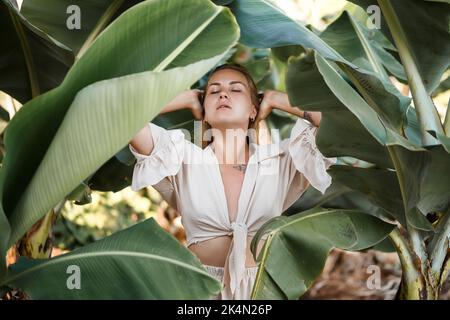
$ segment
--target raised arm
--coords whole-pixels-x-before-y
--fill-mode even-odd
[[[160,114],[176,111],[177,110],[186,109],[190,109],[196,119],[201,119],[203,115],[202,112],[202,107],[200,103],[199,95],[202,91],[194,89],[195,90],[188,90],[181,93],[177,96],[168,104],[161,110]],[[145,155],[150,155],[154,147],[154,143],[150,126],[146,125],[135,135],[129,143],[138,153]]]
[[[318,127],[320,126],[321,118],[321,112],[304,111],[297,107],[291,106],[287,93],[270,90],[266,90],[264,93],[264,98],[261,103],[257,118],[257,121],[264,119],[268,116],[273,109],[278,109],[300,117],[308,121],[315,126]]]
[[[321,121],[322,116],[321,112],[316,112],[304,111],[297,107],[291,107],[287,94],[282,92],[269,90],[264,93],[264,97],[259,108],[258,117],[262,119],[266,118],[272,110],[278,109],[300,117],[295,123],[291,130],[290,136],[280,142],[280,147],[287,156],[283,157],[279,167],[280,169],[279,175],[282,182],[282,187],[280,191],[284,198],[283,211],[295,202],[307,188],[309,184],[324,194],[326,190],[331,184],[332,178],[326,171],[331,165],[336,163],[337,158],[327,158],[321,153],[316,144],[315,136]]]

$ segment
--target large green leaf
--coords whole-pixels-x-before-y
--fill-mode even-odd
[[[68,47],[72,50],[75,56],[88,38],[99,32],[115,17],[129,7],[140,1],[108,0],[95,1],[77,0],[24,0],[21,9],[21,13],[29,22]],[[68,22],[73,25],[74,17],[79,13],[80,28],[68,28]]]
[[[266,76],[270,73],[270,62],[268,58],[264,58],[264,59],[255,60],[245,64],[244,65],[247,69],[255,82],[257,84]]]
[[[286,87],[290,102],[293,106],[298,106],[303,110],[311,111],[332,112],[346,110],[345,106],[335,95],[327,85],[317,67],[315,60],[315,54],[311,51],[309,54],[298,57],[292,57],[288,60],[286,76]]]
[[[421,213],[417,208],[420,197],[422,183],[428,169],[430,162],[430,153],[422,151],[413,152],[399,146],[390,146],[389,151],[394,163],[403,201],[405,214],[408,224],[418,229],[426,230],[429,231],[434,229],[425,217],[428,212]]]
[[[126,187],[130,186],[132,181],[132,176],[136,160],[129,150],[128,146],[126,146],[118,153],[111,158],[98,169],[93,176],[89,178],[86,182],[92,190],[107,191],[111,191],[116,192],[121,190]],[[127,163],[120,159],[120,155],[124,155],[133,157],[131,163]]]
[[[399,21],[408,44],[408,48],[413,55],[418,66],[420,74],[429,93],[431,93],[437,86],[443,73],[450,66],[450,35],[449,31],[450,15],[450,4],[431,1],[417,0],[412,1],[408,0],[397,0],[393,1],[388,1],[392,7]],[[378,5],[377,0],[350,0],[359,5],[364,9],[371,5]],[[382,15],[380,27],[383,33],[392,41],[392,36],[384,17]]]
[[[46,34],[32,25],[17,9],[10,0],[2,0],[0,3],[0,36],[2,43],[2,48],[0,51],[0,90],[4,91],[22,103],[26,102],[32,98],[53,88],[60,84],[73,61],[73,57],[69,49],[56,41]]]
[[[330,175],[337,181],[353,190],[361,193],[365,195],[374,203],[385,210],[390,213],[391,217],[399,221],[402,225],[406,226],[406,222],[401,194],[397,178],[394,171],[385,169],[365,168],[358,168],[347,166],[333,166],[329,171]],[[389,189],[389,193],[385,191]]]
[[[23,290],[33,299],[206,299],[220,291],[222,285],[217,280],[210,276],[196,257],[185,248],[174,238],[166,232],[152,218],[148,220],[96,242],[55,258],[42,260],[28,260],[21,258],[17,264],[11,266],[9,274],[0,284]],[[79,275],[79,289],[68,286],[77,284],[74,278]]]
[[[0,262],[0,279],[2,279],[6,272],[6,254],[5,254],[8,248],[8,242],[10,234],[10,226],[6,216],[2,208],[0,206]],[[1,186],[0,187],[0,200],[2,199]],[[2,170],[0,167],[0,171]]]
[[[229,6],[236,18],[241,29],[241,35],[240,42],[248,46],[258,48],[272,48],[291,45],[299,45],[316,50],[323,56],[334,61],[347,62],[341,55],[323,41],[312,31],[287,16],[269,0],[235,0]]]
[[[327,112],[322,113],[322,117],[321,124],[316,137],[317,145],[323,154],[328,157],[345,156],[350,156],[375,164],[380,167],[387,168],[393,168],[393,164],[385,147],[378,143],[363,126],[353,113],[347,110],[341,110],[343,111]]]
[[[330,209],[348,209],[355,210],[366,213],[386,221],[392,220],[392,215],[381,207],[376,205],[368,199],[365,195],[358,191],[354,191],[339,182],[334,178],[331,185],[324,194],[314,188],[309,187],[301,197],[287,210],[282,215],[291,215],[317,207],[320,207]]]
[[[322,121],[317,136],[317,143],[322,153],[328,157],[341,156],[352,156],[378,165],[384,167],[393,167],[386,149],[370,135],[355,115],[350,112],[335,95],[330,89],[318,69],[313,54],[298,58],[291,58],[288,63],[288,68],[286,76],[286,86],[290,101],[292,105],[298,106],[303,110],[322,111]]]
[[[290,59],[287,76],[287,89],[291,103],[305,110],[322,111],[324,123],[319,130],[318,137],[319,148],[328,156],[340,156],[347,155],[359,158],[386,167],[393,167],[386,150],[383,146],[394,144],[402,145],[413,150],[423,150],[420,146],[420,139],[407,140],[401,133],[405,130],[411,136],[417,135],[418,128],[408,122],[415,119],[410,109],[406,109],[409,99],[404,100],[394,89],[375,75],[362,70],[356,71],[348,67],[359,85],[358,89],[363,90],[375,109],[370,106],[344,79],[332,64],[328,62],[317,54],[315,54],[315,61],[309,56]]]
[[[416,228],[428,231],[433,229],[425,216],[428,211],[423,214],[416,208],[420,198],[422,185],[428,165],[428,156],[427,152],[412,152],[400,147],[394,146],[390,151],[393,157],[395,157],[396,171],[372,168],[358,168],[347,166],[333,166],[329,171],[332,177],[344,185],[354,190],[363,194],[375,204],[390,213],[390,215],[405,227],[412,226]]]
[[[436,48],[436,53],[433,60],[427,60],[434,55],[428,54],[430,48],[428,44],[430,40],[429,34],[438,34],[436,41],[441,40],[448,44],[450,37],[449,29],[450,11],[450,5],[433,3],[424,1],[415,1],[412,12],[416,14],[411,17],[409,9],[405,15],[405,1],[398,1],[394,2],[383,0],[378,0],[378,4],[382,11],[384,19],[383,24],[387,25],[397,48],[408,78],[408,82],[417,112],[421,130],[421,137],[424,145],[435,145],[436,141],[430,132],[435,136],[444,134],[441,122],[437,111],[429,94],[437,85],[442,74],[448,67],[450,63],[449,53],[450,47],[446,45]],[[421,36],[415,22],[414,27],[410,28],[412,21],[421,21],[420,28],[422,32]],[[422,51],[425,38],[426,33],[426,52]],[[413,45],[417,39],[418,46]],[[421,59],[425,53],[426,59]],[[430,85],[430,82],[438,82]],[[410,19],[415,17],[417,20]]]
[[[96,1],[76,0],[43,0],[23,1],[20,12],[14,4],[14,0],[2,0],[0,11],[2,25],[1,30],[4,44],[1,56],[4,61],[0,81],[0,88],[11,95],[22,103],[59,85],[74,61],[75,55],[79,54],[82,46],[84,52],[103,29],[120,14],[140,1],[108,0]],[[75,14],[79,17],[80,29],[68,28],[68,22],[72,21]],[[74,7],[78,11],[74,14]]]
[[[450,179],[446,178],[450,176],[450,155],[441,148],[443,147],[437,146],[428,151],[430,158],[430,162],[427,169],[420,186],[420,198],[418,206],[422,212],[427,213],[438,211],[445,212],[450,208]]]
[[[235,0],[213,0],[214,3],[218,5],[227,5],[234,1]]]
[[[406,78],[402,65],[387,51],[385,47],[395,49],[382,35],[378,29],[369,29],[345,10],[339,18],[330,25],[325,31],[321,33],[320,38],[342,55],[347,60],[351,62],[358,67],[377,73],[387,79],[387,73],[385,69],[392,70],[402,78]]]
[[[0,182],[4,184],[3,205],[12,227],[10,243],[14,243],[33,223],[123,147],[139,129],[159,113],[160,109],[181,91],[189,87],[218,62],[226,51],[237,41],[239,33],[238,28],[229,10],[205,0],[187,1],[174,1],[150,1],[141,3],[133,7],[118,18],[99,36],[89,49],[71,69],[60,87],[31,101],[20,110],[9,124],[5,141],[8,152],[5,158]],[[194,18],[184,19],[186,15]],[[214,40],[215,46],[209,45]]]
[[[258,231],[251,243],[253,255],[257,254],[255,248],[261,237],[268,234],[266,242],[258,257],[259,267],[252,294],[252,299],[298,299],[312,284],[319,275],[324,266],[328,254],[333,247],[349,250],[361,250],[372,246],[382,241],[393,229],[394,225],[388,224],[372,216],[353,210],[331,210],[319,208],[315,208],[289,217],[282,216],[272,219],[263,225]]]
[[[358,66],[360,68],[351,68],[344,64],[339,63],[350,79],[368,103],[379,115],[385,126],[390,126],[401,134],[405,125],[405,110],[410,105],[411,99],[402,95],[394,86],[388,77],[384,68],[391,62],[385,58],[386,54],[383,48],[384,43],[379,41],[374,41],[376,31],[368,29],[345,11],[342,15],[321,34],[321,38],[325,41],[349,61]],[[384,55],[380,55],[383,51]]]
[[[300,55],[301,54],[306,53],[306,49],[299,45],[287,45],[289,46],[276,47],[271,49],[271,52],[276,59],[282,62],[287,63],[291,55],[296,57]]]
[[[413,142],[408,140],[396,131],[398,130],[389,122],[383,120],[378,113],[381,110],[374,110],[338,73],[331,65],[330,63],[319,55],[316,55],[316,63],[319,71],[322,75],[326,83],[333,93],[340,101],[343,104],[356,116],[361,123],[376,140],[383,145],[400,145],[411,150],[424,150],[421,146],[417,145]]]

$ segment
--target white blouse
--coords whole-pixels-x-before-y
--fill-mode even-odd
[[[331,185],[331,178],[326,170],[336,162],[336,158],[325,158],[316,146],[315,137],[318,128],[299,117],[288,138],[276,143],[265,145],[250,144],[250,156],[247,166],[239,199],[236,220],[230,221],[225,193],[219,166],[219,162],[210,145],[203,149],[187,140],[180,129],[168,130],[149,122],[154,142],[154,148],[150,155],[139,154],[129,143],[129,147],[137,160],[134,168],[131,189],[135,191],[150,185],[160,192],[162,197],[181,214],[181,221],[185,229],[188,245],[225,235],[233,236],[232,242],[225,266],[225,273],[230,280],[230,287],[232,296],[242,280],[245,270],[247,236],[253,236],[260,227],[271,218],[278,216],[294,203],[303,193],[310,184],[322,193]]]

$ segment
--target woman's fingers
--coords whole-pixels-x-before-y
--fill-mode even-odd
[[[270,113],[272,111],[272,107],[270,103],[270,101],[268,101],[268,97],[266,94],[262,100],[260,104],[260,105],[256,119],[256,121],[260,121],[265,119]]]
[[[203,91],[198,89],[192,89],[191,92],[191,99],[188,100],[190,100],[189,107],[195,119],[200,120],[204,119],[203,118],[203,114],[202,97]]]

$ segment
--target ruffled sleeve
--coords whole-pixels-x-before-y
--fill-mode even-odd
[[[304,175],[304,176],[314,188],[318,190],[323,194],[331,184],[332,180],[330,175],[326,171],[331,165],[336,163],[337,158],[325,158],[316,146],[316,141],[315,137],[318,129],[314,125],[299,117],[291,131],[290,137],[287,144],[288,153],[293,165],[297,171]]]
[[[185,150],[185,139],[182,130],[167,130],[150,122],[149,124],[154,142],[154,147],[150,155],[144,155],[137,152],[130,143],[129,148],[137,160],[134,167],[131,188],[134,192],[146,186],[158,184],[164,177],[175,176],[180,170],[184,156]]]

